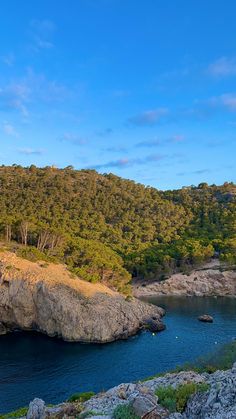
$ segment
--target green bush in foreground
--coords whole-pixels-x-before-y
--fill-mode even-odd
[[[190,383],[181,385],[176,388],[170,386],[164,387],[159,387],[155,393],[158,397],[159,402],[163,407],[167,408],[171,413],[176,411],[182,413],[184,410],[191,395],[192,395],[198,392],[204,392],[209,389],[209,385],[205,383],[198,384],[196,383]]]
[[[28,409],[28,407],[24,407],[20,408],[12,412],[2,415],[0,415],[0,419],[5,419],[18,418],[24,416],[26,416]]]
[[[133,408],[129,405],[118,405],[113,412],[113,419],[140,419],[140,417],[136,415]]]
[[[73,402],[77,401],[82,403],[87,401],[96,394],[93,392],[84,392],[82,393],[76,393],[70,396],[67,401],[69,402]]]

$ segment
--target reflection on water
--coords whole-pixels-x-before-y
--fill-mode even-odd
[[[86,345],[65,342],[35,333],[16,333],[0,337],[0,412],[5,412],[27,404],[35,397],[41,397],[48,403],[56,403],[66,399],[71,394],[78,391],[100,391],[120,383],[140,379],[159,372],[171,369],[188,361],[192,361],[203,354],[212,351],[216,346],[229,341],[236,337],[236,311],[235,298],[206,298],[162,297],[156,298],[152,297],[147,300],[165,308],[167,312],[165,319],[167,330],[154,336],[147,332],[127,340],[103,345]],[[207,313],[215,317],[212,324],[202,323],[197,320],[198,315]]]

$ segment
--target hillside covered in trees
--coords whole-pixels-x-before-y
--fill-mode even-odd
[[[32,260],[41,258],[46,260],[61,261],[67,264],[73,272],[84,279],[94,282],[103,281],[126,293],[131,275],[147,278],[155,278],[175,271],[187,269],[193,265],[206,261],[214,255],[231,264],[236,263],[236,184],[226,183],[221,186],[203,184],[171,191],[162,191],[120,178],[112,174],[101,175],[92,170],[75,171],[71,166],[61,170],[53,167],[39,168],[32,166],[25,168],[15,165],[10,167],[0,166],[0,232],[2,242],[22,256]]]

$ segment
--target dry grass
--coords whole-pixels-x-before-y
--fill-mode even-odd
[[[65,265],[60,264],[46,263],[44,261],[32,262],[18,257],[13,253],[5,251],[0,253],[0,265],[1,279],[9,281],[16,279],[26,280],[31,283],[35,283],[45,281],[48,287],[54,287],[61,284],[69,287],[73,290],[87,297],[91,297],[98,293],[102,293],[114,296],[118,294],[104,285],[100,284],[92,284],[73,276],[68,270]]]

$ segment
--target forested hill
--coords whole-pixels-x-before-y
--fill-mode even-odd
[[[23,256],[33,258],[47,258],[64,261],[77,274],[83,278],[92,281],[101,280],[112,284],[121,289],[125,289],[125,285],[129,280],[131,274],[150,278],[179,269],[184,269],[190,265],[202,262],[217,253],[223,260],[233,263],[236,259],[236,184],[226,183],[221,186],[203,184],[172,191],[161,191],[109,174],[101,175],[92,170],[75,171],[71,166],[61,170],[53,167],[39,168],[32,166],[25,168],[15,165],[11,167],[0,166],[0,223],[2,240]]]

